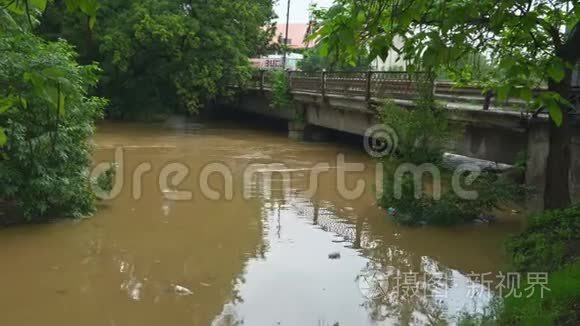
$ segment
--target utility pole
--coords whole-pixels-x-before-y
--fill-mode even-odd
[[[283,49],[283,67],[284,71],[286,69],[287,55],[288,42],[289,24],[290,6],[291,0],[288,0],[287,3],[286,23],[285,31],[285,35]]]

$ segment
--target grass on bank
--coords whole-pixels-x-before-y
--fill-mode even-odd
[[[580,325],[580,207],[576,206],[567,209],[542,212],[531,217],[529,225],[524,232],[509,239],[506,248],[513,261],[514,270],[521,273],[536,272],[549,272],[547,288],[543,293],[538,289],[532,292],[522,291],[528,287],[527,283],[523,281],[520,287],[521,297],[510,296],[505,298],[498,306],[484,314],[462,314],[458,319],[458,325],[465,326],[509,325],[536,325],[540,326],[551,325]]]

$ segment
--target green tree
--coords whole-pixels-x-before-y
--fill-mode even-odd
[[[47,1],[13,1],[0,9],[0,99],[1,103],[0,127],[3,131],[5,143],[0,149],[0,202],[6,202],[17,207],[30,222],[54,216],[79,217],[93,213],[95,197],[91,189],[89,170],[91,163],[91,148],[89,140],[94,131],[94,122],[101,114],[105,100],[88,96],[88,90],[96,84],[98,69],[95,65],[84,66],[77,64],[75,50],[64,41],[48,42],[32,33],[40,13]]]
[[[21,33],[33,28],[38,23],[37,16],[45,10],[49,0],[0,0],[0,31],[7,33]],[[66,0],[66,5],[67,9],[72,11],[79,10],[90,19],[94,22],[97,8],[97,0]],[[12,97],[0,97],[0,114],[4,113],[12,106],[13,102]],[[4,128],[0,126],[0,146],[4,145],[7,139]]]
[[[340,61],[339,62],[340,57],[322,56],[318,47],[309,49],[304,52],[304,58],[298,65],[299,68],[304,71],[311,71],[313,72],[325,70],[330,71],[369,71],[371,62],[368,57],[361,56],[357,58],[354,65]]]
[[[49,37],[64,37],[79,47],[84,62],[100,61],[105,73],[100,88],[100,94],[112,100],[112,115],[121,118],[134,118],[166,112],[195,112],[208,101],[218,96],[230,96],[231,90],[228,86],[233,83],[242,83],[252,75],[248,58],[266,51],[273,32],[271,22],[273,15],[271,0],[193,0],[180,2],[165,0],[101,0],[97,15],[97,22],[92,30],[87,28],[87,22],[79,12],[69,13],[62,0],[58,0],[47,10],[41,31]]]
[[[334,6],[323,14],[323,25],[317,32],[315,36],[320,38],[323,53],[337,51],[347,61],[353,62],[362,52],[371,57],[386,58],[389,53],[398,52],[405,60],[414,64],[415,68],[461,68],[453,64],[460,58],[477,53],[485,54],[498,66],[484,77],[458,72],[455,77],[485,79],[487,85],[495,90],[500,100],[516,95],[537,107],[547,108],[551,116],[550,131],[550,149],[547,162],[544,202],[547,209],[564,207],[570,204],[569,174],[571,162],[570,105],[569,101],[572,69],[580,57],[580,2],[573,0],[511,0],[501,1],[483,0],[473,1],[451,0],[337,0]],[[549,91],[533,97],[533,89],[546,84]],[[404,42],[398,49],[393,41],[395,37],[401,37]]]

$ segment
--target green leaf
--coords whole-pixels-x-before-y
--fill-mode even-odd
[[[561,109],[557,102],[553,101],[548,101],[547,105],[549,112],[550,116],[554,122],[557,126],[561,126],[563,118]]]
[[[360,24],[364,23],[366,19],[365,12],[361,10],[361,12],[360,10],[357,16],[357,22]]]
[[[79,1],[75,0],[65,0],[65,2],[66,6],[69,11],[72,11],[76,10],[79,6]]]
[[[532,100],[533,94],[531,89],[527,87],[523,87],[520,91],[520,97],[524,100],[530,102],[528,101]]]
[[[97,0],[78,0],[79,2],[79,6],[82,12],[91,17],[95,17],[97,12],[98,7],[98,3]]]
[[[0,127],[0,146],[2,146],[6,143],[7,139],[7,137],[5,133],[4,128]]]
[[[497,90],[497,97],[499,101],[503,101],[507,100],[511,90],[511,85],[507,84],[500,86]]]
[[[7,7],[8,10],[16,14],[21,15],[25,13],[26,12],[25,8],[21,3],[17,1],[12,1]]]
[[[90,16],[89,19],[89,27],[92,31],[96,22],[96,16]]]
[[[38,91],[44,87],[45,83],[44,79],[38,74],[35,72],[25,72],[23,75],[23,80],[30,83],[36,91]]]
[[[322,57],[327,57],[329,53],[330,47],[328,43],[323,43],[320,47],[319,52]]]
[[[438,54],[436,49],[430,46],[426,50],[423,54],[423,61],[424,65],[429,67],[435,65],[437,61],[438,58]]]
[[[556,82],[559,82],[564,78],[565,74],[565,70],[564,66],[560,63],[552,60],[548,66],[547,72],[549,77]]]
[[[12,96],[11,96],[4,98],[0,98],[0,113],[6,112],[9,109],[13,106],[16,101],[16,98]]]
[[[47,3],[47,0],[29,0],[32,5],[33,6],[41,11],[44,11],[46,7]]]
[[[28,107],[28,103],[26,99],[22,97],[20,99],[21,104],[24,109],[27,109]]]

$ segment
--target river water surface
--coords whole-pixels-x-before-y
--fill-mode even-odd
[[[100,127],[96,138],[95,163],[114,160],[116,148],[123,147],[122,167],[123,185],[118,197],[101,203],[99,212],[90,219],[0,230],[0,319],[2,325],[116,326],[183,325],[424,325],[446,321],[453,324],[453,316],[462,311],[481,310],[495,294],[476,275],[499,272],[505,262],[501,250],[503,238],[520,228],[518,219],[506,219],[492,226],[477,225],[451,229],[423,228],[406,228],[395,225],[375,203],[374,162],[360,149],[328,143],[302,143],[289,140],[283,132],[240,127],[235,123],[214,123],[205,125],[187,124],[172,125],[106,124]],[[346,185],[351,190],[358,180],[364,181],[364,194],[359,198],[347,199],[338,191],[336,167],[339,153],[348,161],[364,163],[366,171],[348,173]],[[228,168],[232,176],[233,191],[231,198],[225,198],[224,178],[215,173],[209,177],[209,185],[221,195],[221,199],[209,199],[199,185],[200,174],[208,164]],[[189,173],[180,185],[160,183],[161,171],[170,164],[187,166]],[[271,185],[259,177],[244,181],[243,176],[249,165],[264,164],[258,172],[274,171]],[[305,195],[316,163],[330,164],[330,171],[321,173],[314,196]],[[136,167],[150,164],[151,170],[143,174],[141,186],[135,179]],[[175,201],[178,191],[191,191],[192,199]]]

